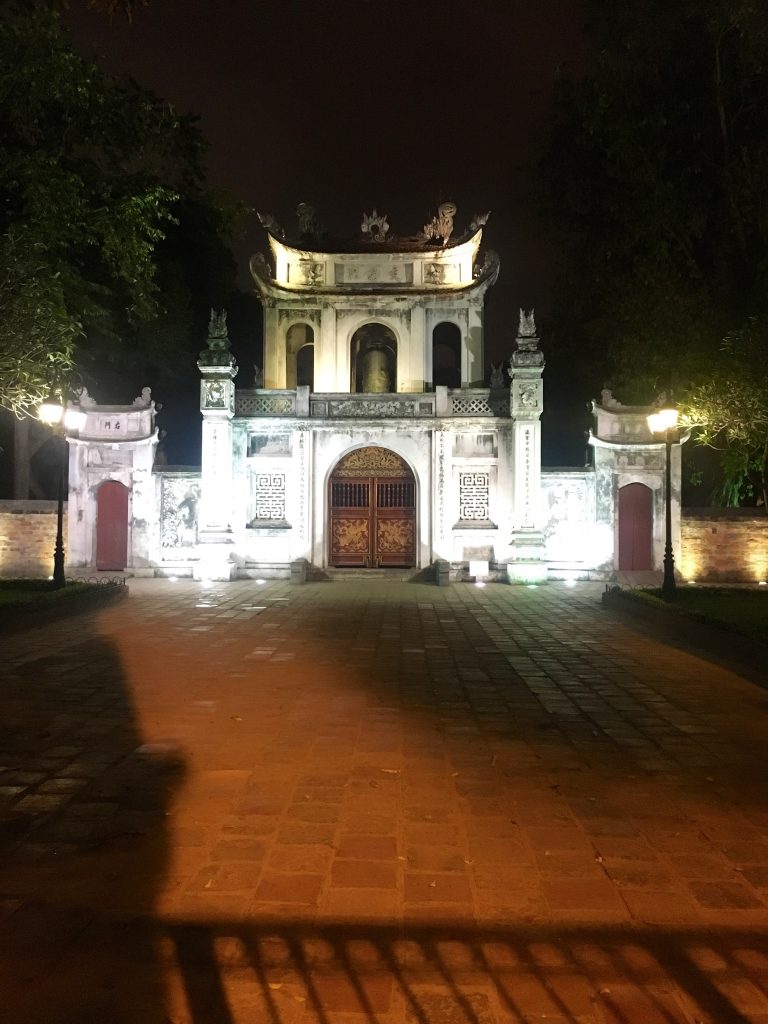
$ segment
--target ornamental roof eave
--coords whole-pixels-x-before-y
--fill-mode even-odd
[[[281,239],[267,229],[265,231],[273,257],[277,258],[281,250],[303,259],[312,257],[377,256],[387,255],[409,257],[418,256],[428,259],[436,259],[447,252],[453,251],[464,246],[471,246],[475,255],[480,246],[483,230],[481,225],[475,231],[450,239],[443,245],[434,245],[421,238],[393,238],[387,241],[367,243],[348,243],[338,240],[335,246],[330,239],[328,245],[299,245]]]
[[[500,268],[500,262],[497,253],[487,250],[487,260],[470,282],[458,284],[446,284],[427,287],[420,285],[411,286],[401,283],[379,283],[348,285],[306,285],[290,287],[276,283],[260,253],[250,259],[249,268],[258,293],[264,298],[272,300],[305,300],[314,296],[326,298],[333,296],[347,298],[377,296],[436,298],[442,295],[451,296],[463,295],[470,297],[474,294],[483,292],[496,283]]]

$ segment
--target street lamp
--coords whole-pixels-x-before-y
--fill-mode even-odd
[[[678,410],[673,408],[665,408],[647,416],[648,425],[652,434],[664,434],[666,459],[665,466],[665,549],[663,563],[662,597],[668,601],[676,599],[677,590],[674,572],[674,557],[672,545],[671,506],[671,446],[678,441],[677,430]]]
[[[67,403],[66,406],[55,399],[50,399],[41,403],[38,412],[40,420],[50,426],[55,434],[61,438],[62,448],[59,464],[57,492],[57,528],[54,552],[53,589],[65,587],[63,524],[64,485],[66,476],[68,449],[66,439],[68,431],[77,432],[85,425],[87,414]]]

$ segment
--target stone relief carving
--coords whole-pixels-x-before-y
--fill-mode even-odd
[[[393,400],[383,401],[368,400],[364,401],[354,400],[329,401],[329,411],[330,415],[366,418],[408,416],[414,415],[414,402]]]
[[[425,265],[424,274],[425,281],[431,284],[441,284],[444,282],[445,272],[444,266],[438,263],[429,263]]]
[[[440,240],[445,246],[453,232],[454,224],[454,217],[457,211],[457,206],[451,202],[447,202],[441,204],[438,208],[437,215],[423,227],[423,238],[426,240]]]
[[[334,470],[334,476],[367,476],[379,474],[387,476],[398,476],[411,477],[411,471],[404,461],[395,453],[390,450],[376,446],[367,446],[352,451],[342,458]]]
[[[534,383],[528,384],[520,384],[518,392],[518,399],[521,406],[530,409],[534,409],[538,407],[538,386]]]
[[[324,266],[322,262],[305,261],[301,261],[300,267],[304,280],[304,284],[310,286],[318,286],[324,284]]]
[[[163,557],[167,559],[174,550],[191,548],[197,543],[198,515],[200,496],[200,483],[194,478],[177,478],[163,476],[161,488],[161,517],[160,528]]]
[[[224,381],[218,380],[208,380],[203,382],[204,404],[205,408],[214,409],[226,408],[226,386]]]
[[[306,309],[289,307],[287,308],[280,308],[278,312],[278,323],[281,324],[286,320],[303,321],[309,321],[319,325],[321,321],[321,313],[319,309]]]
[[[379,215],[375,207],[371,214],[364,214],[361,225],[361,231],[364,235],[368,235],[372,241],[383,241],[386,237],[389,231],[389,226],[386,215]]]

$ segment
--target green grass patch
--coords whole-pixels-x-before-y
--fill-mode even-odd
[[[52,589],[52,581],[44,580],[1,580],[0,585],[0,604],[4,607],[17,607],[32,604],[38,604],[46,606],[70,599],[73,594],[81,593],[88,588],[88,584],[82,583],[67,583],[64,588]]]
[[[24,627],[53,619],[88,608],[108,604],[127,595],[128,590],[126,586],[114,583],[68,582],[63,588],[53,589],[50,580],[37,580],[18,579],[14,580],[0,580],[0,630]]]
[[[667,602],[662,599],[660,590],[632,591],[631,596],[649,605],[667,610],[671,614],[678,615],[746,636],[763,643],[768,643],[768,588],[752,589],[689,587],[679,587],[675,601]]]

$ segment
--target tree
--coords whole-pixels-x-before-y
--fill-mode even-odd
[[[205,190],[203,166],[204,143],[193,118],[179,116],[171,107],[131,82],[119,82],[106,75],[93,60],[76,55],[62,30],[56,13],[34,5],[5,7],[0,14],[0,270],[2,306],[13,314],[0,331],[0,405],[18,412],[33,405],[53,377],[73,361],[86,373],[112,367],[117,375],[149,354],[157,365],[177,349],[195,314],[195,302],[221,302],[234,279],[234,266],[223,239],[231,221],[225,206]],[[160,285],[175,276],[177,288],[169,290],[174,305],[169,311]],[[184,240],[186,261],[180,269],[170,266]],[[17,287],[23,266],[34,271],[19,292]],[[150,341],[146,324],[154,325]]]
[[[768,506],[768,363],[765,356],[768,351],[768,324],[754,316],[741,328],[730,333],[723,342],[721,359],[715,371],[690,387],[682,404],[683,422],[694,428],[699,442],[721,452],[724,477],[719,498],[723,504],[736,505],[745,497],[754,498],[755,479],[759,480],[759,490],[763,505]]]
[[[548,142],[539,167],[543,210],[562,238],[569,257],[562,289],[561,336],[576,321],[585,351],[591,354],[596,386],[606,378],[631,400],[650,400],[660,389],[678,395],[694,381],[706,379],[723,338],[733,326],[765,312],[768,293],[768,9],[752,0],[637,0],[632,4],[589,0],[594,51],[591,68],[582,76],[563,76],[557,85]]]

